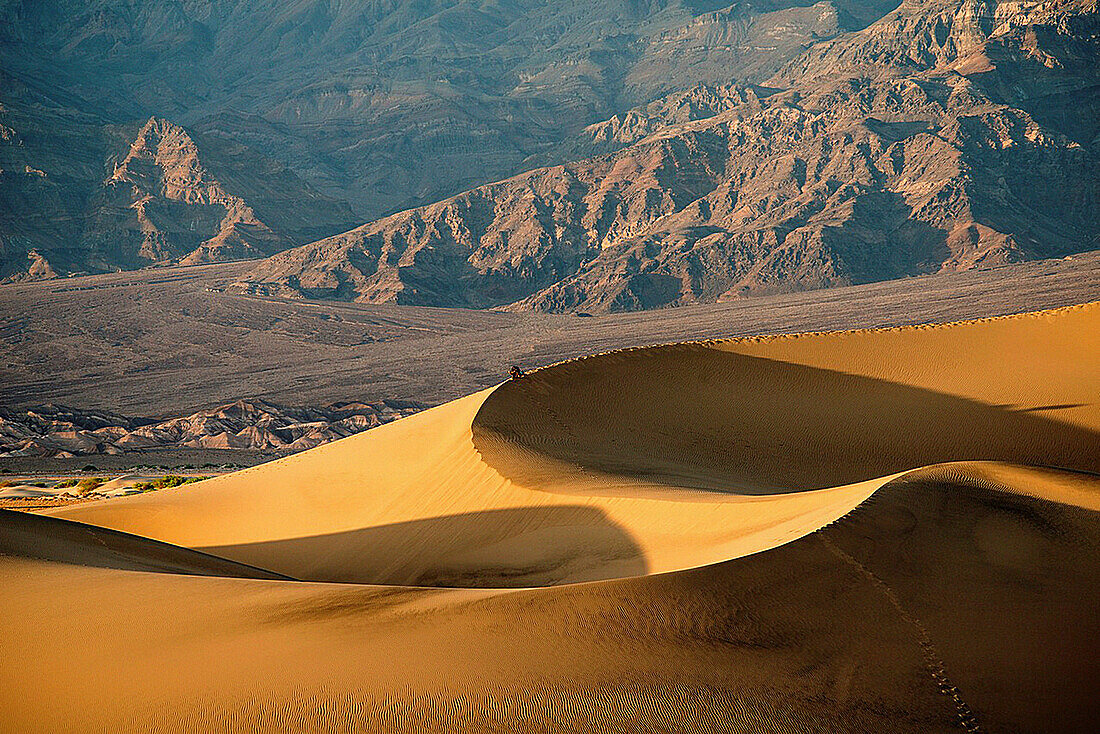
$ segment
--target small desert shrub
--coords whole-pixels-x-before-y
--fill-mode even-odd
[[[79,494],[86,494],[94,491],[100,487],[105,481],[105,479],[100,477],[88,477],[80,480],[76,485],[76,492]]]
[[[76,486],[79,480],[75,478],[69,478],[71,479],[62,480],[53,486],[57,489],[62,489]]]
[[[0,483],[0,488],[4,488],[16,485],[16,482],[12,480],[2,480]]]
[[[136,492],[145,492],[181,486],[211,478],[207,476],[187,477],[178,475],[166,475],[158,479],[152,481],[138,482],[130,487]]]
[[[89,464],[82,467],[81,471],[87,472],[92,471],[97,471],[97,467],[95,465]]]
[[[187,477],[176,475],[167,475],[161,480],[163,488],[172,488],[204,480],[210,478],[209,476],[195,476]]]

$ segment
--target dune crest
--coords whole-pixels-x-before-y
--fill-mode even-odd
[[[1100,472],[1100,338],[1100,303],[1046,312],[940,326],[714,341],[634,349],[565,362],[348,439],[187,488],[55,510],[50,514],[174,543],[305,580],[440,586],[536,586],[674,571],[755,553],[801,537],[843,516],[887,482],[932,465],[976,461],[1052,467],[1077,472]]]

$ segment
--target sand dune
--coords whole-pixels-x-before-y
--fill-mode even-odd
[[[53,514],[210,552],[308,580],[467,586],[531,586],[678,570],[760,551],[812,531],[844,514],[896,474],[951,460],[991,460],[1100,472],[1097,433],[1100,429],[1100,339],[1094,338],[1100,306],[925,329],[899,329],[677,345],[618,352],[567,362],[343,441],[174,492],[163,492],[60,510]]]
[[[733,340],[627,350],[568,362],[333,444],[187,487],[52,510],[56,519],[0,520],[4,668],[15,683],[0,690],[6,730],[145,729],[155,723],[167,730],[358,727],[362,730],[855,731],[1089,731],[1100,710],[1094,688],[1100,665],[1100,322],[1100,303],[1041,313],[943,326]],[[185,569],[212,555],[228,565],[213,579]],[[92,550],[105,540],[65,520],[111,529],[112,555]],[[250,579],[244,568],[288,576],[299,581]],[[169,574],[148,565],[174,545]]]

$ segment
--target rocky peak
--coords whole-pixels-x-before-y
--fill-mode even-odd
[[[212,176],[202,161],[196,142],[183,128],[166,120],[153,117],[143,125],[127,153],[104,182],[93,232],[97,239],[118,235],[136,245],[135,257],[152,262],[176,259],[189,263],[262,256],[288,247],[291,243],[257,218],[255,212],[241,197],[228,192],[223,184]]]
[[[759,99],[756,90],[736,84],[720,85],[699,84],[684,92],[673,93],[642,107],[636,108],[585,128],[582,134],[592,146],[592,153],[610,150],[632,144],[675,125],[707,119],[724,112],[739,108],[758,107]]]

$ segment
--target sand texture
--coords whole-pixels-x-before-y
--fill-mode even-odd
[[[1092,731],[1100,711],[1100,412],[1100,303],[1024,315],[937,326],[736,339],[633,349],[568,361],[332,444],[186,487],[47,510],[48,517],[0,512],[1,731],[622,731],[733,731],[778,732]]]

